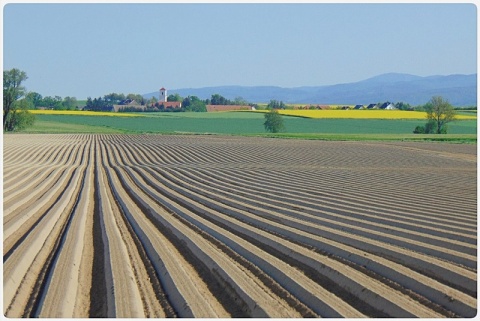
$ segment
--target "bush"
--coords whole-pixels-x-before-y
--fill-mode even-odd
[[[7,131],[17,131],[22,130],[28,127],[33,125],[35,120],[35,115],[34,115],[26,110],[15,110],[10,113],[7,117]]]
[[[433,120],[429,120],[425,125],[426,126],[418,126],[414,129],[413,133],[418,134],[433,134],[437,133],[437,128],[438,130],[437,124],[438,123]],[[446,134],[447,132],[447,126],[445,125],[443,125],[440,131],[440,134]]]
[[[413,132],[415,134],[424,134],[425,132],[425,126],[416,126],[416,127]]]

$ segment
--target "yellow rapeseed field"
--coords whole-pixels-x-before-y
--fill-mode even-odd
[[[337,119],[342,118],[346,119],[348,118],[355,119],[426,119],[426,113],[417,111],[387,110],[279,110],[280,115],[293,116],[311,118],[335,118]],[[456,118],[460,120],[467,119],[476,119],[476,116],[464,115],[457,115]],[[261,110],[257,112],[269,112],[265,110]]]
[[[91,116],[102,116],[125,117],[144,117],[144,115],[131,114],[127,113],[111,112],[106,112],[86,111],[64,110],[31,110],[29,111],[33,114],[46,115],[68,115]]]

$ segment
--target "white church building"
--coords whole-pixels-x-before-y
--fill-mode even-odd
[[[176,109],[177,108],[181,108],[181,102],[173,101],[175,102],[168,102],[167,99],[167,88],[166,90],[163,86],[160,90],[159,99],[158,103],[163,105],[165,109],[166,108],[172,108]]]

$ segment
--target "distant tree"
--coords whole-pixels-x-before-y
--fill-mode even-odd
[[[243,105],[241,106],[249,105],[249,103],[242,97],[236,97],[233,102],[236,105]]]
[[[271,100],[270,101],[266,108],[269,109],[285,109],[286,107],[286,106],[283,101]]]
[[[218,94],[214,94],[211,96],[210,103],[212,105],[230,105],[231,103],[231,101],[222,96]]]
[[[167,100],[169,102],[181,102],[183,100],[181,96],[177,93],[173,94],[168,95]]]
[[[126,97],[126,99],[131,99],[137,101],[135,102],[142,104],[140,105],[145,105],[146,101],[144,97],[142,95],[138,94],[128,94]]]
[[[26,99],[31,102],[34,108],[41,106],[41,103],[43,98],[41,94],[34,92],[30,92],[26,94]]]
[[[456,113],[452,105],[445,99],[440,96],[435,96],[425,105],[424,109],[427,114],[427,119],[434,122],[436,126],[436,133],[438,134],[447,133],[447,123],[455,120]]]
[[[150,98],[151,99],[147,101],[147,104],[151,105],[155,105],[158,101],[158,99],[154,96],[153,96]]]
[[[409,110],[413,108],[407,103],[402,102],[398,102],[394,104],[395,108],[396,108],[400,110]]]
[[[275,133],[286,130],[284,125],[282,116],[279,114],[277,110],[273,109],[272,108],[269,112],[264,114],[265,121],[264,124],[265,130],[269,132]]]
[[[101,111],[110,109],[113,105],[108,101],[100,97],[92,99],[93,98],[89,97],[87,99],[86,105],[83,110],[97,111]]]
[[[70,97],[68,96],[64,98],[62,102],[63,108],[67,110],[74,110],[77,105],[77,99],[74,97]]]
[[[56,95],[54,98],[54,109],[64,109],[63,106],[62,102],[63,100],[61,96]]]
[[[19,99],[25,96],[26,92],[25,87],[21,84],[28,78],[25,72],[15,68],[3,72],[3,131],[12,131],[17,130],[29,125],[33,124],[34,116],[27,111],[28,104],[28,100],[24,99],[20,102]]]
[[[126,99],[124,94],[112,93],[111,93],[107,95],[104,95],[104,101],[105,101],[110,104],[118,104],[122,101]]]
[[[126,99],[128,99],[135,100],[139,98],[137,94],[129,93],[131,94],[126,95]]]
[[[42,107],[46,107],[51,109],[60,110],[65,109],[62,103],[62,98],[59,96],[52,97],[50,96],[46,96],[41,100],[40,105]]]
[[[206,107],[206,103],[195,96],[187,96],[182,102],[182,107],[185,111],[198,112],[205,112],[207,111]]]

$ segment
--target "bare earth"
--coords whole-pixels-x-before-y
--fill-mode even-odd
[[[8,317],[202,317],[350,317],[474,317],[477,309],[477,145],[386,142],[331,142],[209,136],[119,135],[4,135],[3,282],[4,314]]]

